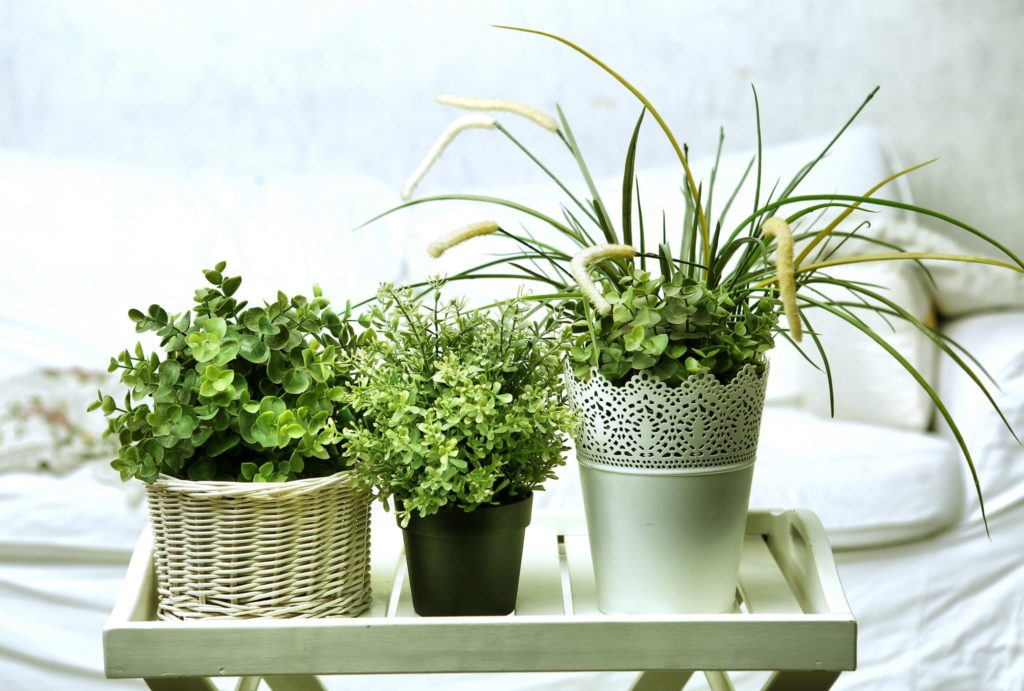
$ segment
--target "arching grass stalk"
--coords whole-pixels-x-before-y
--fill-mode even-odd
[[[748,364],[762,369],[778,337],[792,342],[806,360],[817,350],[833,410],[835,397],[828,354],[806,311],[810,309],[836,316],[882,348],[923,388],[951,429],[980,490],[973,463],[958,428],[932,386],[907,358],[857,315],[857,310],[870,310],[889,323],[902,320],[928,336],[982,391],[1009,429],[1010,425],[984,383],[978,362],[886,296],[882,288],[831,277],[830,268],[881,261],[913,261],[925,270],[931,261],[975,263],[1024,273],[1024,261],[992,236],[947,214],[914,204],[875,196],[891,183],[933,163],[929,161],[889,175],[862,194],[797,192],[878,91],[875,87],[823,147],[785,183],[775,182],[765,197],[760,104],[754,91],[754,112],[758,147],[719,211],[715,203],[725,133],[721,133],[709,177],[700,179],[691,167],[688,152],[648,97],[595,55],[563,37],[529,28],[499,27],[546,37],[566,45],[607,73],[638,99],[642,107],[629,140],[620,181],[622,219],[612,220],[593,177],[562,108],[554,118],[522,104],[502,100],[441,96],[442,103],[487,112],[472,116],[480,126],[497,130],[555,183],[561,214],[553,214],[495,195],[441,194],[410,200],[370,220],[429,202],[458,201],[487,205],[524,217],[535,231],[509,232],[510,223],[496,221],[494,233],[517,246],[508,255],[483,261],[451,277],[450,281],[514,277],[543,286],[541,294],[522,297],[547,307],[550,315],[573,329],[570,365],[576,377],[587,378],[594,370],[617,385],[646,371],[670,386],[682,385],[692,375],[709,373],[726,382]],[[648,251],[640,186],[636,173],[638,140],[648,112],[661,129],[683,168],[682,201],[685,216],[679,236],[669,237],[665,211],[661,209],[662,233]],[[900,210],[944,224],[980,240],[999,253],[996,257],[911,251],[870,235],[868,215],[887,209]],[[554,133],[567,150],[582,179],[576,185],[557,177],[543,160],[493,117],[495,113],[516,114]],[[751,176],[753,208],[737,222],[727,217]],[[869,244],[871,250],[849,256],[853,238]],[[847,289],[841,300],[820,289],[830,285]],[[477,225],[459,236],[464,240],[492,227]],[[434,146],[438,156],[451,137],[451,128]],[[454,246],[450,236],[434,248]],[[430,155],[419,174],[438,158]]]

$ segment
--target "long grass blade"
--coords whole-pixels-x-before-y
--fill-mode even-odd
[[[753,94],[755,109],[755,121],[757,144],[757,150],[756,154],[757,168],[756,182],[754,192],[754,209],[752,215],[757,220],[760,207],[760,194],[762,182],[763,163],[762,156],[763,143],[759,103],[756,88],[751,84]],[[755,227],[760,224],[755,222]]]
[[[802,349],[787,332],[782,332],[790,343],[797,347],[805,359],[825,374],[828,391],[830,418],[835,416],[835,393],[833,376],[828,356],[818,334],[813,328],[805,310],[801,309],[799,315],[805,326],[805,334],[811,338],[821,360],[820,368],[804,353]]]
[[[633,132],[627,151],[622,183],[622,223],[623,243],[629,245],[633,245],[632,220],[632,205],[636,147],[640,130],[646,110],[642,109]]]
[[[639,181],[637,179],[635,185],[636,192],[638,223],[640,254],[640,260],[641,270],[646,271],[646,250],[645,231]]]
[[[928,381],[921,374],[899,351],[861,320],[844,312],[825,301],[815,300],[804,295],[801,299],[806,303],[835,315],[855,327],[881,347],[903,367],[926,393],[940,414],[953,435],[968,465],[975,488],[987,534],[991,538],[980,481],[975,464],[960,430],[952,416],[940,397]]]
[[[668,242],[664,242],[659,245],[658,254],[660,265],[661,273],[666,283],[672,279],[673,271],[673,262],[671,246]]]
[[[913,325],[917,330],[926,336],[932,341],[966,374],[985,397],[992,408],[1000,418],[1003,424],[1017,442],[1021,445],[1021,440],[1014,430],[993,396],[980,378],[960,355],[951,347],[945,341],[937,331],[930,327],[897,303],[883,294],[869,289],[862,284],[832,279],[825,282],[841,286],[852,292],[857,293],[876,302],[885,307],[893,314]]]
[[[719,215],[719,219],[725,219],[735,200],[747,179],[757,156],[752,156],[738,183],[733,190],[724,207]],[[717,249],[713,248],[712,257]]]
[[[353,230],[360,230],[393,213],[422,204],[440,201],[462,201],[475,202],[500,206],[514,210],[535,218],[551,226],[580,245],[584,244],[576,231],[545,214],[535,209],[506,199],[484,195],[458,194],[444,194],[417,198],[391,208],[377,215],[357,226]]]
[[[712,212],[713,197],[715,185],[725,138],[724,129],[720,127],[719,134],[719,138],[714,163],[711,171],[707,194],[707,199],[704,211],[705,218],[709,220],[713,217]],[[714,241],[711,245],[714,246]]]
[[[566,185],[546,166],[524,145],[499,123],[496,123],[495,128],[504,135],[518,148],[554,182],[573,202],[577,207],[590,217],[590,218],[597,225],[598,221],[578,197],[572,193]]]
[[[834,136],[818,156],[814,160],[804,167],[801,171],[787,186],[782,196],[785,197],[792,193],[795,189],[811,171],[828,153],[834,145],[842,136],[850,126],[879,91],[880,87],[876,86],[866,97],[855,111]]]
[[[606,209],[581,152],[577,144],[567,120],[561,107],[556,108],[561,123],[566,142],[589,189],[593,200],[593,208],[600,227],[607,243],[612,244],[617,244],[618,240],[607,213]]]
[[[945,214],[912,204],[880,198],[870,198],[853,195],[835,194],[831,195],[803,195],[781,199],[764,208],[763,211],[772,211],[787,205],[806,202],[832,201],[841,203],[852,202],[869,202],[873,205],[895,208],[938,219],[963,230],[983,240],[988,244],[998,249],[1020,267],[1024,270],[1024,262],[1015,253],[1002,243],[961,221]],[[743,226],[753,221],[753,215],[744,220]]]
[[[683,167],[691,192],[695,194],[697,187],[695,179],[690,168],[688,161],[674,135],[661,115],[641,92],[609,66],[595,56],[576,44],[566,39],[551,33],[533,29],[503,25],[494,25],[498,28],[543,36],[554,40],[567,46],[583,56],[599,67],[616,80],[629,91],[642,103],[655,119],[668,139]],[[707,260],[710,239],[708,224],[701,209],[699,213],[705,249],[705,257]]]
[[[805,247],[797,259],[796,264],[802,263],[814,248],[821,242],[861,204],[855,203],[852,208],[845,209]],[[862,196],[869,199],[877,191],[891,182],[901,177],[909,174],[932,163],[938,159],[933,159],[893,174],[875,185]]]

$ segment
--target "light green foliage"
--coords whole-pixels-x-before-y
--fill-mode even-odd
[[[360,420],[344,432],[350,453],[359,461],[353,468],[358,483],[388,505],[392,499],[405,523],[413,511],[429,516],[445,505],[471,510],[482,504],[498,503],[540,487],[563,461],[565,435],[574,419],[566,403],[562,379],[566,336],[549,321],[535,322],[520,302],[503,303],[490,311],[471,311],[458,301],[443,302],[436,286],[429,304],[416,301],[410,291],[384,286],[375,306],[360,319],[377,336],[356,353],[349,399]]]
[[[129,391],[122,404],[101,392],[89,410],[101,410],[108,419],[108,433],[121,441],[118,457],[111,463],[125,481],[133,477],[149,482],[161,474],[194,480],[279,481],[327,475],[345,468],[342,428],[355,419],[344,399],[347,354],[357,342],[350,324],[331,309],[316,285],[313,299],[279,293],[275,301],[256,308],[234,299],[242,278],[225,276],[223,262],[203,273],[210,285],[195,291],[193,311],[173,316],[159,306],[128,312],[138,332],[155,332],[161,339],[163,354],[145,353],[140,343],[110,360],[109,372],[117,372]]]
[[[592,329],[585,315],[573,324],[577,335],[570,353],[574,375],[582,379],[588,377],[592,366],[609,381],[620,382],[636,371],[647,370],[669,385],[678,384],[692,374],[711,373],[723,380],[730,380],[744,364],[752,363],[763,369],[765,352],[773,348],[777,306],[776,300],[764,297],[755,302],[739,301],[724,288],[710,289],[706,284],[677,272],[669,279],[654,277],[647,271],[631,268],[619,281],[618,289],[609,289],[605,295],[612,307],[611,314],[597,319]]]

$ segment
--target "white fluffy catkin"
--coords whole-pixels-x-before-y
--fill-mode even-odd
[[[449,125],[434,144],[404,186],[401,195],[403,200],[410,199],[415,189],[433,165],[458,134],[468,129],[493,129],[497,123],[492,116],[479,114],[461,116]]]
[[[610,312],[611,306],[600,292],[590,276],[590,267],[594,262],[604,259],[627,259],[636,256],[636,249],[629,245],[615,244],[603,244],[585,248],[574,255],[570,263],[570,270],[580,288],[582,294],[593,306],[599,315],[604,316]]]
[[[558,131],[558,123],[553,117],[524,104],[510,100],[502,99],[489,99],[457,96],[449,94],[438,94],[435,99],[439,103],[469,110],[494,111],[500,111],[509,112],[527,118],[539,126],[552,132]]]
[[[493,221],[483,221],[474,223],[447,234],[430,243],[427,248],[428,254],[434,258],[439,258],[449,249],[471,238],[494,233],[500,229],[499,225]]]
[[[802,323],[796,297],[793,237],[791,228],[783,219],[776,217],[770,217],[762,225],[762,232],[767,236],[775,237],[778,245],[775,259],[778,277],[779,290],[791,337],[798,342],[802,340]]]

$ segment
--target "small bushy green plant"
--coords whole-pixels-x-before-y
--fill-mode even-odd
[[[582,312],[574,325],[577,335],[570,353],[574,376],[586,380],[592,367],[610,381],[620,382],[636,371],[646,370],[670,385],[677,385],[693,374],[710,373],[724,381],[731,380],[745,364],[754,364],[760,374],[764,368],[764,353],[773,347],[778,301],[766,296],[756,301],[736,301],[730,292],[720,287],[714,289],[678,271],[668,277],[651,275],[648,271],[631,267],[619,280],[618,289],[605,292],[605,298],[612,307],[609,313],[590,322]]]
[[[490,310],[470,310],[460,301],[443,301],[437,285],[426,302],[417,301],[410,291],[383,286],[372,309],[360,318],[373,335],[355,355],[349,401],[360,420],[344,432],[350,453],[358,461],[353,468],[357,484],[374,493],[389,508],[392,500],[404,526],[414,511],[425,517],[448,505],[469,511],[485,504],[501,504],[539,488],[561,464],[566,434],[573,420],[562,384],[563,358],[568,336],[549,321],[537,322],[519,301],[504,302]]]
[[[121,404],[101,392],[89,410],[101,410],[108,419],[108,435],[116,435],[121,447],[112,465],[125,481],[135,478],[150,482],[162,474],[195,480],[280,481],[329,475],[346,467],[342,428],[355,420],[345,401],[345,354],[357,341],[346,312],[343,318],[330,309],[318,286],[313,286],[313,299],[279,293],[275,301],[252,308],[234,298],[242,279],[225,275],[226,263],[222,262],[204,273],[209,285],[195,291],[193,311],[172,315],[158,305],[128,312],[139,333],[156,332],[163,352],[146,354],[141,343],[111,359],[108,370],[117,373],[128,391]]]

